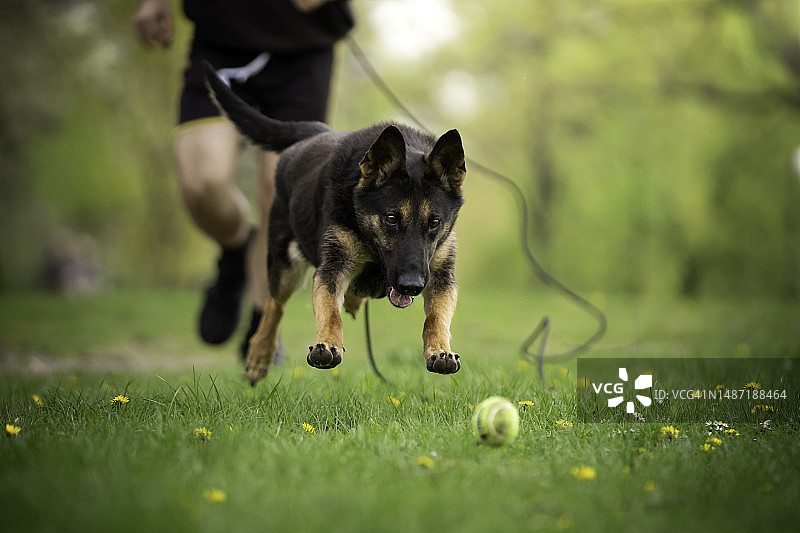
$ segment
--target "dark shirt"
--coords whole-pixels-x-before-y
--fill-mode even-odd
[[[317,9],[309,13],[303,13],[297,10],[289,0],[184,0],[184,13],[195,25],[195,40],[211,46],[240,51],[265,52],[294,52],[318,48],[328,47],[341,38],[353,27],[354,21],[349,5],[345,0],[327,2]]]

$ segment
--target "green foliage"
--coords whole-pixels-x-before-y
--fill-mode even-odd
[[[400,99],[436,133],[458,127],[470,157],[510,176],[523,188],[530,204],[532,248],[545,265],[568,284],[581,290],[686,295],[745,293],[753,296],[796,297],[800,292],[800,183],[789,162],[800,135],[800,56],[797,3],[780,1],[668,2],[608,1],[532,2],[508,0],[496,6],[476,0],[434,2],[420,17],[432,17],[443,4],[455,19],[458,31],[438,39],[435,24],[415,41],[439,43],[420,55],[399,55],[386,47],[386,19],[375,16],[387,4],[353,1],[359,23],[354,36]],[[207,274],[212,247],[191,226],[181,206],[172,159],[172,124],[190,27],[180,20],[176,49],[166,53],[141,50],[135,41],[130,2],[62,2],[14,2],[0,9],[4,49],[15,51],[4,59],[5,74],[15,81],[0,88],[0,135],[5,159],[0,191],[0,235],[15,253],[0,255],[0,287],[32,285],[42,253],[61,227],[94,236],[111,280],[123,285],[194,285]],[[462,284],[528,285],[535,282],[518,250],[517,215],[512,198],[498,184],[472,170],[465,185],[467,200],[460,222],[459,277]],[[346,46],[340,46],[329,119],[336,128],[351,129],[384,119],[408,120],[373,85]]]

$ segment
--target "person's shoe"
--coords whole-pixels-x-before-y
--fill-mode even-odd
[[[205,300],[201,311],[199,323],[199,333],[203,341],[210,344],[220,344],[229,339],[238,325],[241,313],[241,304],[246,282],[246,255],[250,237],[244,244],[236,249],[223,250],[218,261],[218,275],[216,281],[205,291]]]
[[[252,312],[251,321],[250,325],[240,346],[240,353],[243,361],[247,360],[246,359],[251,337],[254,335],[258,328],[263,312],[254,308]],[[278,344],[278,348],[271,365],[277,365],[281,363],[285,356],[285,349],[279,337]]]

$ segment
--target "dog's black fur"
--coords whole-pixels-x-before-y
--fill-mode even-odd
[[[463,201],[461,186],[466,172],[461,138],[456,130],[450,130],[438,139],[403,125],[379,124],[352,132],[334,131],[322,122],[282,122],[267,118],[238,98],[206,63],[206,76],[211,95],[244,136],[265,149],[281,152],[276,174],[276,196],[270,213],[268,267],[270,292],[260,326],[251,341],[247,357],[247,375],[253,385],[266,374],[277,347],[277,329],[285,304],[299,280],[305,263],[316,266],[312,294],[316,323],[316,339],[306,358],[310,366],[330,369],[340,363],[343,350],[340,307],[355,315],[365,298],[387,297],[395,307],[407,307],[419,293],[425,297],[426,320],[423,330],[424,355],[428,370],[445,375],[460,370],[460,355],[450,352],[449,329],[457,298],[457,287],[454,276],[455,236],[452,229]]]

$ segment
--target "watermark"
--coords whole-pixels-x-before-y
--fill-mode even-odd
[[[708,420],[723,419],[735,422],[800,421],[800,359],[682,358],[579,358],[577,366],[577,420],[584,422],[619,422],[632,421],[662,423],[683,422],[703,422]]]

